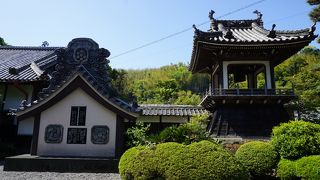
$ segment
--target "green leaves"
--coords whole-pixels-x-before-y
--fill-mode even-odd
[[[271,143],[276,149],[279,153],[282,158],[291,159],[296,159],[300,158],[304,156],[312,155],[320,153],[320,125],[308,122],[302,121],[292,121],[288,123],[284,123],[279,126],[274,127],[272,133],[272,138]]]

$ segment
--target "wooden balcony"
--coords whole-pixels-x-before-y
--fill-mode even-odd
[[[281,104],[286,103],[298,97],[295,94],[293,89],[213,89],[206,92],[200,104],[205,108],[208,109],[212,108],[220,104]]]

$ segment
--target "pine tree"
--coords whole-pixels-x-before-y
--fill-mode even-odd
[[[309,15],[311,19],[315,22],[319,22],[320,20],[320,0],[307,0],[307,1],[310,5],[315,6],[313,10],[311,11]],[[320,39],[318,39],[319,44],[320,43]]]

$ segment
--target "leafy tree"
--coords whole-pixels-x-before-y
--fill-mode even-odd
[[[309,15],[311,19],[315,22],[319,22],[320,20],[320,0],[307,0],[307,1],[310,5],[314,6],[314,9],[311,11]],[[318,39],[319,44],[320,43],[320,39]]]
[[[0,38],[0,46],[4,46],[8,45],[1,36]]]
[[[275,68],[275,78],[278,88],[294,88],[295,92],[299,97],[299,101],[294,102],[291,104],[291,108],[296,109],[302,112],[303,117],[300,118],[304,119],[319,122],[319,117],[317,117],[317,112],[320,107],[320,56],[319,49],[307,47],[297,54],[293,56]],[[314,118],[311,117],[312,113],[316,115]]]

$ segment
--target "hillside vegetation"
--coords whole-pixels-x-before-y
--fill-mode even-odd
[[[134,96],[136,97],[139,104],[153,103],[164,104],[186,104],[195,105],[199,104],[202,95],[208,88],[211,76],[203,74],[192,74],[188,69],[188,65],[182,63],[178,63],[158,68],[135,70],[115,70],[114,68],[112,75],[114,80],[113,83],[122,97],[129,100]],[[306,115],[315,115],[308,119],[313,119],[317,118],[315,114],[315,109],[320,107],[320,50],[312,47],[306,47],[306,48],[279,65],[275,69],[275,76],[277,88],[290,88],[294,87],[296,93],[299,97],[299,99],[289,105],[289,108],[298,109]]]

